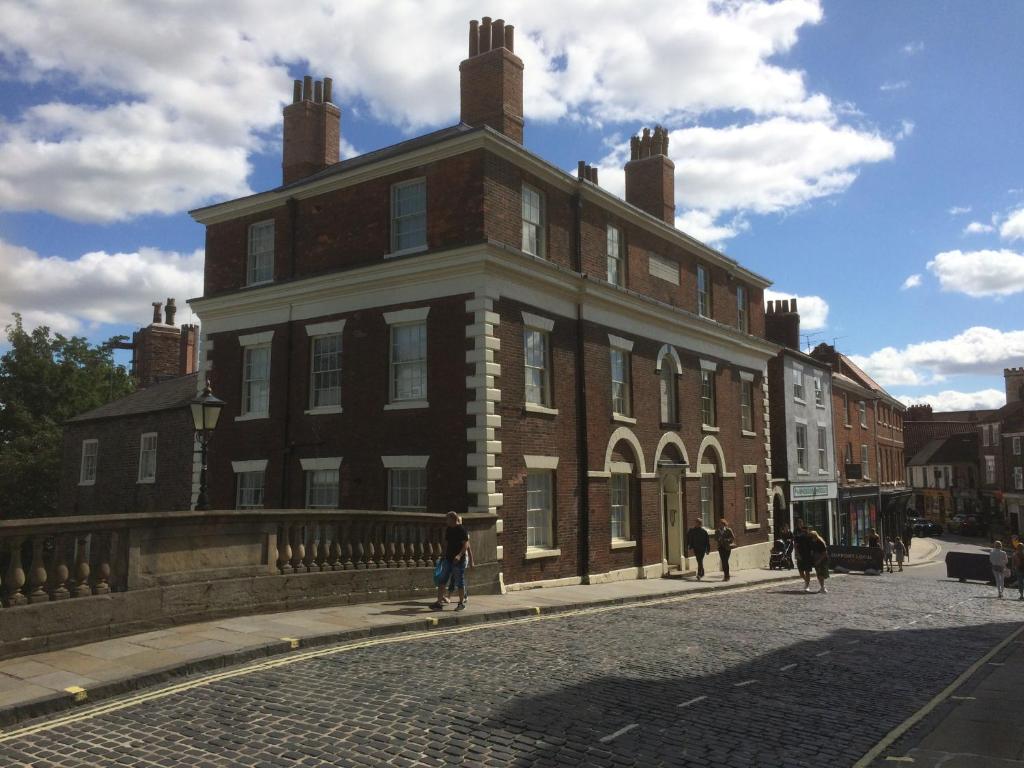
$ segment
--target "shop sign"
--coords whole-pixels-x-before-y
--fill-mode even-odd
[[[795,485],[791,487],[791,494],[794,499],[825,497],[829,496],[829,489],[827,484],[821,485]]]
[[[832,570],[842,569],[853,571],[875,570],[880,572],[882,567],[882,548],[869,547],[829,546],[829,553],[830,566]]]

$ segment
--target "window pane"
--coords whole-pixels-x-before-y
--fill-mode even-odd
[[[270,346],[260,346],[245,348],[243,382],[243,414],[267,414],[269,404],[269,370]]]
[[[755,502],[755,476],[747,473],[744,477],[744,498],[745,518],[747,523],[755,524],[757,521]]]
[[[393,326],[391,330],[392,344],[391,356],[392,378],[392,401],[426,399],[427,372],[426,361],[426,323]]]
[[[339,470],[315,470],[307,472],[307,508],[337,508],[339,493]]]
[[[273,277],[274,233],[274,222],[270,221],[251,225],[249,229],[247,283],[252,284],[270,281]]]
[[[700,509],[702,524],[705,528],[712,529],[715,527],[714,514],[714,508],[715,504],[714,495],[714,474],[702,474],[700,481]]]
[[[540,193],[536,190],[525,185],[522,188],[522,248],[524,252],[543,257],[542,214],[542,202]]]
[[[533,329],[524,329],[525,402],[547,406],[549,402],[547,380],[547,348],[548,338],[546,333]]]
[[[629,475],[623,474],[613,474],[611,478],[611,539],[629,540]]]
[[[242,472],[237,474],[237,493],[236,504],[237,508],[259,508],[264,506],[264,470],[249,472]]]
[[[737,286],[736,298],[737,302],[737,328],[745,332],[748,330],[747,311],[747,294],[744,286]]]
[[[621,242],[621,234],[619,229],[615,226],[609,225],[607,228],[607,270],[608,274],[607,278],[610,283],[620,286],[624,284],[624,275]]]
[[[392,248],[395,252],[426,246],[426,222],[425,193],[426,181],[420,181],[399,185],[393,187],[392,234]]]
[[[141,481],[152,480],[156,477],[157,439],[157,434],[146,434],[141,437],[139,472],[138,479]]]
[[[706,269],[702,266],[697,265],[697,284],[698,314],[705,316],[710,317],[711,313],[710,288]]]
[[[806,447],[807,441],[806,427],[803,425],[797,425],[795,431],[797,464],[800,469],[807,470]]]
[[[312,396],[311,408],[339,406],[341,402],[341,334],[314,338],[312,356]]]
[[[752,413],[753,391],[753,386],[752,382],[743,381],[741,384],[741,428],[749,432],[753,431],[753,418]]]
[[[388,473],[389,483],[389,509],[396,510],[404,510],[421,511],[425,510],[426,474],[426,469],[390,469]]]
[[[824,470],[828,470],[827,453],[827,435],[826,428],[819,426],[817,429],[817,436],[818,464],[818,468]]]
[[[715,404],[714,375],[713,371],[701,370],[701,411],[702,423],[707,426],[715,426]]]
[[[612,387],[612,412],[628,416],[630,412],[629,373],[629,355],[626,351],[612,347],[610,351]]]
[[[666,358],[662,363],[662,369],[660,377],[660,403],[661,419],[663,423],[673,423],[677,421],[676,412],[676,389],[675,372]]]
[[[527,477],[527,492],[526,496],[527,518],[527,546],[535,548],[550,548],[554,546],[552,528],[552,483],[553,473],[546,471],[529,471]]]

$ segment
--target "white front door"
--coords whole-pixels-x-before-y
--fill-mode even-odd
[[[681,509],[679,470],[668,470],[661,473],[661,489],[663,524],[663,555],[670,568],[683,568],[683,550],[682,543],[683,523]]]

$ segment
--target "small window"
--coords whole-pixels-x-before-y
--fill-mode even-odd
[[[607,278],[609,283],[620,286],[625,286],[625,272],[623,260],[621,231],[618,227],[608,224],[607,231]]]
[[[270,363],[271,345],[260,345],[244,347],[243,390],[242,415],[252,415],[265,416],[269,413]]]
[[[696,271],[697,279],[697,310],[699,315],[710,318],[712,312],[711,303],[710,284],[707,269],[701,265],[697,265]]]
[[[869,478],[869,469],[868,446],[865,444],[861,444],[861,467],[862,477],[865,479]]]
[[[700,483],[700,498],[699,502],[702,525],[708,529],[715,529],[715,475],[710,473],[701,474]]]
[[[825,408],[823,387],[821,379],[818,377],[814,377],[814,383],[815,405],[821,408]]]
[[[237,489],[236,508],[241,509],[262,508],[264,504],[265,470],[238,472],[236,476]]]
[[[612,409],[614,413],[626,416],[630,416],[631,410],[630,383],[630,353],[622,349],[612,347],[610,351],[612,395]]]
[[[741,332],[749,332],[748,307],[747,287],[739,284],[736,289],[737,315],[737,327]]]
[[[845,449],[844,454],[844,464],[848,466],[852,464],[852,444],[848,442]]]
[[[527,549],[549,549],[554,547],[553,528],[553,472],[545,470],[530,470],[527,475],[526,506],[527,510]]]
[[[667,356],[662,362],[662,367],[659,375],[660,413],[662,424],[673,424],[678,421],[677,411],[676,373]]]
[[[424,249],[427,245],[426,234],[426,181],[422,179],[396,184],[392,187],[392,208],[391,253],[395,254]]]
[[[861,427],[868,427],[867,418],[867,406],[866,401],[860,400],[858,403],[859,419]]]
[[[989,425],[982,425],[981,428],[982,441],[982,445],[986,447],[990,445],[990,440]]]
[[[747,524],[757,524],[757,519],[755,500],[756,476],[751,473],[746,473],[744,476],[744,498],[745,520]]]
[[[543,406],[549,406],[551,402],[549,376],[549,354],[548,350],[549,342],[548,334],[542,330],[526,327],[524,333],[525,402]]]
[[[998,423],[992,424],[992,442],[993,446],[1000,446],[1000,428]]]
[[[544,258],[545,254],[545,247],[543,227],[543,195],[537,190],[525,184],[522,187],[522,250],[527,253]]]
[[[802,424],[797,424],[795,428],[796,458],[797,465],[800,470],[807,470],[807,426]]]
[[[827,457],[827,432],[826,427],[818,425],[817,430],[817,442],[818,464],[818,469],[827,471],[829,469]]]
[[[1015,490],[1024,490],[1024,467],[1016,466],[1013,471],[1014,477],[1014,486]]]
[[[622,473],[616,473],[611,475],[611,537],[613,541],[620,540],[629,540],[630,532],[630,475]]]
[[[712,427],[716,426],[716,404],[714,376],[715,372],[711,370],[701,370],[701,416],[703,426]]]
[[[425,400],[427,396],[427,345],[426,322],[391,325],[391,386],[390,397],[392,402],[411,400]]]
[[[248,229],[247,285],[254,285],[273,281],[274,242],[275,232],[274,220],[270,220],[252,224]]]
[[[98,440],[93,439],[83,441],[82,448],[79,485],[94,485],[96,481],[98,458]]]
[[[849,402],[848,394],[844,392],[842,394],[842,403],[844,422],[845,427],[851,425],[850,417]]]
[[[341,367],[342,337],[340,333],[312,338],[311,380],[312,386],[310,408],[315,409],[320,408],[337,407],[341,405]]]
[[[398,511],[426,511],[426,470],[415,468],[388,469],[388,509]]]
[[[741,427],[743,431],[750,432],[754,432],[753,407],[753,382],[747,381],[741,381],[741,401],[740,405]]]
[[[329,508],[334,509],[338,508],[339,492],[339,469],[323,469],[306,471],[306,508]]]
[[[803,381],[802,372],[798,370],[793,370],[793,396],[795,400],[804,401],[805,395]]]
[[[141,435],[140,446],[140,453],[137,483],[150,483],[155,482],[156,476],[157,450],[157,433],[145,433]]]
[[[985,482],[989,485],[995,484],[995,456],[985,456]]]
[[[1016,436],[1012,438],[1012,451],[1013,455],[1019,456],[1022,452],[1021,447],[1021,437]]]

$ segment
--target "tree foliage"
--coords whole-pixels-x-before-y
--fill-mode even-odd
[[[112,351],[113,339],[102,345],[92,345],[84,338],[53,334],[45,325],[26,332],[20,314],[14,313],[14,322],[5,328],[9,350],[0,359],[0,518],[35,517],[56,514],[62,449],[62,425],[67,419],[124,396],[135,388],[125,367],[113,364]]]

